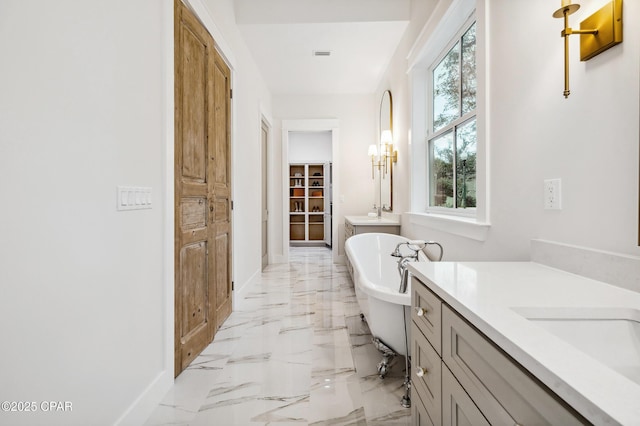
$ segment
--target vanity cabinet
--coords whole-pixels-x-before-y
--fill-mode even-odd
[[[354,235],[366,233],[387,233],[396,235],[400,235],[400,223],[385,218],[378,220],[374,218],[364,217],[361,219],[357,216],[345,216],[345,240]]]
[[[412,402],[412,425],[463,425],[576,425],[589,423],[481,333],[430,290],[417,277],[412,277],[412,330],[411,365],[413,389]]]

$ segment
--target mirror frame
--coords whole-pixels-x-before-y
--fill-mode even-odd
[[[380,103],[379,118],[378,147],[381,147],[381,139],[382,131],[388,129],[393,133],[393,102],[392,95],[390,90],[385,90],[382,94]],[[382,192],[383,178],[381,172],[379,176],[380,181],[379,192],[379,200],[383,211],[388,212],[392,212],[393,208],[393,163],[392,159],[389,159],[388,181],[389,189],[389,203],[387,208],[382,199]],[[388,95],[388,112],[382,110],[385,105],[385,99]],[[383,120],[386,121],[387,114],[389,119],[388,126],[383,126]]]

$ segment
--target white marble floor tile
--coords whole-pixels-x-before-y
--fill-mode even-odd
[[[369,329],[359,316],[360,312],[353,286],[345,266],[332,264],[331,250],[316,247],[302,248],[290,249],[290,263],[270,265],[251,283],[246,295],[217,333],[213,341],[176,380],[173,387],[148,420],[146,425],[187,425],[254,426],[361,425],[362,426],[410,425],[410,410],[401,407],[400,399],[404,393],[404,358],[398,357],[384,380],[377,375],[377,364],[382,357],[372,344]]]

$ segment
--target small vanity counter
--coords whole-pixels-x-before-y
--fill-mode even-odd
[[[513,359],[522,371],[530,373],[587,420],[595,424],[640,425],[640,388],[636,358],[640,350],[616,344],[616,336],[603,330],[599,325],[612,323],[609,319],[623,317],[632,321],[630,342],[640,340],[637,326],[640,321],[640,294],[532,262],[421,262],[410,264],[409,269],[413,276],[412,294],[420,296],[417,287],[441,304],[442,314],[434,309],[436,321],[445,321],[445,310],[468,322],[493,344]],[[451,350],[444,347],[454,345],[451,337],[444,337],[449,330],[442,326],[442,336],[435,339],[423,330],[414,316],[414,323],[435,349],[442,360],[442,383],[449,368],[472,398],[472,394],[452,366],[446,367]],[[625,375],[607,366],[600,358],[615,354],[631,360],[631,365],[624,365]],[[581,334],[586,335],[591,349],[568,341]],[[599,352],[596,356],[588,355],[589,350]],[[564,327],[565,331],[558,332],[555,326]],[[579,330],[572,330],[573,324],[578,324]],[[442,344],[442,349],[434,345],[434,341]]]
[[[400,224],[399,220],[385,217],[377,218],[378,217],[360,216],[345,216],[345,239],[347,239],[351,236],[363,233],[370,233],[374,232],[395,234],[396,235],[400,235]]]

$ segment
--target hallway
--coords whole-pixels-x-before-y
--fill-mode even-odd
[[[381,425],[409,425],[410,409],[402,408],[404,358],[398,356],[391,371],[383,381],[377,376],[376,366],[381,357],[372,344],[368,328],[362,321],[350,278],[344,266],[332,264],[330,249],[312,248],[291,248],[289,264],[270,265],[253,282],[245,297],[218,332],[213,342],[176,380],[174,386],[148,420],[146,425]]]

